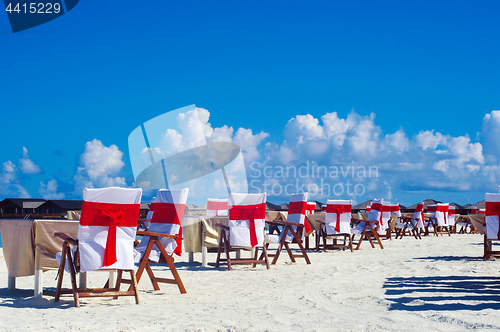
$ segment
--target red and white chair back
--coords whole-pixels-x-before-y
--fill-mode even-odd
[[[80,266],[81,272],[103,269],[120,269],[129,270],[134,269],[134,261],[133,254],[142,193],[142,188],[126,188],[110,187],[98,189],[84,189],[82,211],[77,234],[80,257]]]
[[[327,205],[325,221],[325,229],[327,235],[344,234],[351,234],[351,224],[352,200],[327,200]]]
[[[306,215],[315,213],[316,206],[316,202],[308,202],[307,204]],[[305,221],[305,233],[308,234],[312,231],[312,229],[309,223],[310,222]]]
[[[423,208],[424,210],[424,204],[423,202],[419,202],[417,205],[416,209],[413,216],[413,219],[416,220],[418,219],[417,224],[417,228],[424,228],[425,226],[425,222]]]
[[[478,208],[476,206],[472,206],[471,208],[470,206],[470,213],[473,214],[477,214],[478,212]]]
[[[499,228],[500,220],[500,194],[490,193],[485,193],[485,202],[486,206],[485,211],[485,217],[486,225],[485,232],[488,240],[496,240],[500,239],[500,226]]]
[[[448,226],[448,214],[449,204],[439,203],[438,202],[435,215],[437,222],[437,226],[441,227]]]
[[[228,199],[215,199],[209,198],[207,201],[207,211],[206,215],[210,217],[215,216],[227,216],[228,214]]]
[[[485,212],[485,209],[479,209],[479,214],[485,214],[486,210]]]
[[[391,214],[397,214],[398,217],[402,216],[401,215],[400,207],[399,204],[395,203],[391,205]]]
[[[174,235],[178,235],[177,239],[161,237],[160,241],[169,255],[175,254],[179,256],[182,254],[182,220],[189,191],[188,187],[183,189],[160,189],[155,199],[154,211],[148,231],[158,233]],[[138,263],[146,249],[150,238],[146,235],[135,249],[135,262]],[[158,263],[161,253],[159,250],[155,245],[152,250],[149,259]]]
[[[389,202],[384,202],[382,206],[381,228],[381,230],[386,230],[388,227],[389,229],[389,223],[391,219],[392,209],[392,204]]]
[[[448,222],[449,226],[455,226],[455,206],[449,206],[448,213]]]
[[[295,194],[290,197],[290,201],[289,205],[287,218],[287,222],[295,223],[304,225],[305,221],[305,217],[307,209],[308,204],[307,200],[308,196],[308,193],[298,193],[300,194]],[[287,234],[285,241],[290,243],[293,239],[292,234]],[[305,237],[305,232],[306,234],[305,228],[302,234],[302,241]],[[296,231],[296,227],[294,225],[294,231]]]
[[[326,212],[327,205],[326,207],[326,205],[322,205],[321,210],[321,212]]]
[[[256,194],[250,194],[230,193],[230,199],[229,220],[228,224],[230,229],[230,245],[235,246],[248,247],[263,246],[264,240],[265,219],[266,207],[266,193]]]
[[[428,205],[427,208],[427,212],[428,214],[432,214],[433,215],[429,217],[431,217],[435,216],[435,214],[437,211],[437,205]]]
[[[316,207],[316,203],[314,202],[308,202],[307,204],[306,215],[309,214],[314,214],[315,212]]]
[[[383,208],[384,200],[382,199],[374,199],[371,204],[371,206],[370,210],[368,214],[367,220],[372,221],[376,221],[380,222],[376,229],[378,233],[382,233],[383,231],[381,223],[382,217]],[[364,223],[359,223],[362,224],[364,228]]]
[[[366,212],[370,212],[371,210],[371,204],[367,206],[366,211]]]
[[[144,223],[147,228],[149,228],[153,214],[154,214],[154,210],[155,202],[156,197],[153,197],[151,200],[149,207],[149,209],[146,216],[146,220]]]

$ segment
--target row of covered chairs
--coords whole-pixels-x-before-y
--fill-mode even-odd
[[[77,239],[73,239],[65,234],[58,233],[54,234],[64,240],[62,252],[57,255],[60,265],[55,301],[59,301],[61,294],[72,294],[77,308],[81,297],[102,296],[134,296],[137,304],[139,302],[137,284],[146,270],[155,290],[159,290],[158,282],[177,284],[181,293],[186,293],[185,288],[173,262],[173,254],[181,255],[182,246],[182,219],[188,194],[188,188],[175,190],[161,189],[152,201],[147,217],[141,221],[138,217],[142,193],[141,189],[116,188],[84,189],[82,213],[78,229]],[[310,261],[302,244],[305,233],[305,214],[313,208],[307,201],[307,193],[292,195],[287,221],[281,221],[282,230],[279,235],[264,233],[266,196],[265,194],[231,194],[228,226],[222,225],[216,265],[226,262],[231,270],[231,264],[246,263],[265,263],[269,269],[269,256],[274,257],[272,264],[275,264],[281,251],[285,249],[293,262],[298,257],[303,257],[309,265]],[[109,280],[103,288],[79,288],[76,284],[77,273],[95,270],[118,270],[116,285],[110,285]],[[229,252],[242,247],[262,248],[263,253],[258,260],[256,249],[254,259],[230,259]],[[210,200],[207,205],[207,214],[215,216],[227,215],[228,200]],[[157,277],[151,267],[151,263],[166,263],[174,276],[170,279]],[[69,272],[71,277],[71,289],[62,289],[64,271]],[[293,254],[289,246],[292,242],[298,245],[302,255]],[[272,243],[278,244],[277,252],[268,255],[267,250]],[[129,284],[127,292],[120,290],[121,284]],[[131,274],[129,279],[124,278],[123,272]],[[134,262],[139,264],[138,270],[134,272]],[[136,236],[143,236],[140,242],[136,240]]]

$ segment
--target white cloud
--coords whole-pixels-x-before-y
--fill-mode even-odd
[[[80,165],[74,178],[76,194],[80,195],[84,188],[89,187],[93,187],[126,186],[125,178],[118,176],[124,165],[122,160],[123,154],[115,144],[108,147],[104,146],[101,141],[95,139],[85,144],[85,149],[80,158]]]
[[[57,180],[54,179],[50,180],[46,183],[40,182],[39,195],[40,193],[41,197],[47,200],[52,199],[63,199],[65,198],[65,194],[60,192],[58,192],[58,185]]]
[[[416,137],[416,145],[424,150],[430,149],[432,150],[436,149],[439,145],[446,145],[447,140],[446,137],[439,133],[434,134],[434,130],[430,131],[426,130],[428,131],[420,131],[418,135]]]
[[[22,157],[19,161],[19,167],[22,173],[25,174],[39,174],[42,172],[41,168],[37,165],[29,158],[28,151],[26,147],[23,147],[23,152]]]

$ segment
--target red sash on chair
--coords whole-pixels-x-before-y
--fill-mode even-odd
[[[255,247],[258,243],[256,232],[255,219],[265,219],[266,203],[260,203],[262,204],[250,205],[233,205],[229,212],[229,220],[249,220],[250,240],[251,246]]]
[[[491,202],[487,201],[485,202],[486,206],[485,213],[485,217],[490,216],[498,216],[499,220],[499,230],[497,236],[498,239],[500,239],[500,202]]]
[[[306,213],[307,214],[313,214],[315,210],[316,204],[307,204]],[[309,223],[305,219],[305,231],[307,235],[312,229]],[[307,217],[306,218],[307,220]]]
[[[207,210],[215,210],[216,212],[216,216],[218,216],[218,211],[221,210],[227,210],[228,208],[228,202],[226,201],[218,202],[220,201],[213,201],[209,200],[207,203]]]
[[[176,241],[177,245],[174,251],[179,257],[182,253],[182,227],[181,225],[182,217],[184,214],[185,204],[177,204],[162,202],[155,202],[155,211],[152,218],[151,223],[160,223],[175,224],[180,226],[179,232]]]
[[[446,217],[448,210],[448,206],[444,205],[438,205],[436,211],[437,212],[443,212],[444,218],[444,224],[447,225],[447,217]]]
[[[336,223],[335,228],[336,232],[340,232],[340,217],[342,213],[351,213],[352,211],[352,206],[349,204],[336,204],[332,205],[327,205],[327,209],[326,212],[329,213],[336,213]]]
[[[138,219],[140,208],[140,204],[120,204],[93,202],[83,201],[80,223],[81,226],[109,226],[102,267],[112,266],[111,265],[117,262],[116,251],[116,237],[117,227],[137,227]]]

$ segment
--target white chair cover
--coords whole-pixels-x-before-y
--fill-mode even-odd
[[[181,224],[171,223],[174,219],[181,221],[184,214],[185,206],[189,192],[188,188],[182,189],[160,189],[157,194],[155,201],[154,213],[148,231],[165,234],[178,235],[181,229]],[[137,264],[140,260],[146,249],[150,238],[146,236],[141,239],[141,241],[135,249],[134,259]],[[171,255],[176,249],[180,241],[176,241],[175,239],[162,237],[160,240],[168,254]],[[158,262],[161,254],[159,248],[155,245],[152,250],[149,259],[155,262]],[[176,213],[176,216],[169,215],[165,215],[165,209]]]
[[[344,234],[351,234],[351,224],[352,200],[327,200],[327,207],[325,219],[325,229],[327,235]]]
[[[415,220],[418,220],[416,224],[417,228],[424,228],[425,226],[424,211],[423,213],[424,204],[423,202],[419,202],[417,205],[416,210],[413,216],[414,221]]]
[[[228,199],[219,199],[209,198],[207,201],[207,211],[206,215],[210,217],[217,216],[227,216],[228,214]]]
[[[500,239],[499,234],[499,226],[500,218],[499,220],[500,212],[500,194],[492,193],[486,193],[485,196],[486,207],[485,212],[485,216],[486,226],[485,230],[487,239],[492,240],[496,240]]]
[[[81,272],[96,270],[103,268],[110,269],[133,269],[134,265],[133,252],[136,233],[137,222],[135,226],[125,227],[116,226],[116,252],[117,262],[107,267],[103,267],[103,262],[108,234],[109,226],[83,226],[80,224],[78,228],[78,246],[80,257],[80,268]],[[112,204],[140,204],[142,195],[142,189],[138,188],[127,188],[109,187],[111,188],[93,189],[84,189],[83,196],[83,200],[87,202],[105,203]],[[80,223],[85,217],[85,208],[83,208]]]
[[[371,204],[368,212],[368,208],[367,207],[368,215],[367,220],[376,221],[378,221],[379,223],[378,225],[373,228],[379,233],[382,233],[382,229],[381,229],[380,225],[380,221],[382,216],[383,203],[384,203],[383,199],[374,199]],[[356,227],[351,230],[352,235],[353,234],[361,234],[364,228],[365,224],[365,222],[360,222]]]
[[[287,222],[295,223],[304,225],[305,219],[305,215],[307,207],[307,203],[308,193],[293,194],[290,199],[289,208],[287,218]],[[283,231],[280,235],[274,234],[266,234],[265,241],[267,243],[278,243],[282,240]],[[285,241],[289,243],[292,242],[293,238],[292,234],[288,231]],[[305,237],[305,229],[302,233],[302,241]],[[297,227],[293,226],[294,231],[297,231]]]
[[[265,215],[266,193],[256,194],[250,194],[232,193],[230,196],[230,202],[231,204],[229,214],[229,220],[228,224],[230,229],[230,246],[248,247],[252,247],[251,240],[250,223],[250,219],[232,220],[231,211],[234,207],[239,207],[253,209],[264,209],[264,218],[254,218],[255,228],[255,233],[257,240],[257,246],[262,247],[264,243],[265,233],[264,235],[265,223]]]
[[[455,206],[449,206],[448,213],[448,222],[449,226],[455,226]]]
[[[438,203],[435,215],[437,222],[437,226],[441,227],[448,226],[448,212],[449,204]]]
[[[389,223],[391,219],[392,209],[392,204],[389,202],[383,202],[382,211],[381,224],[381,228],[379,229],[379,233],[389,228]]]

